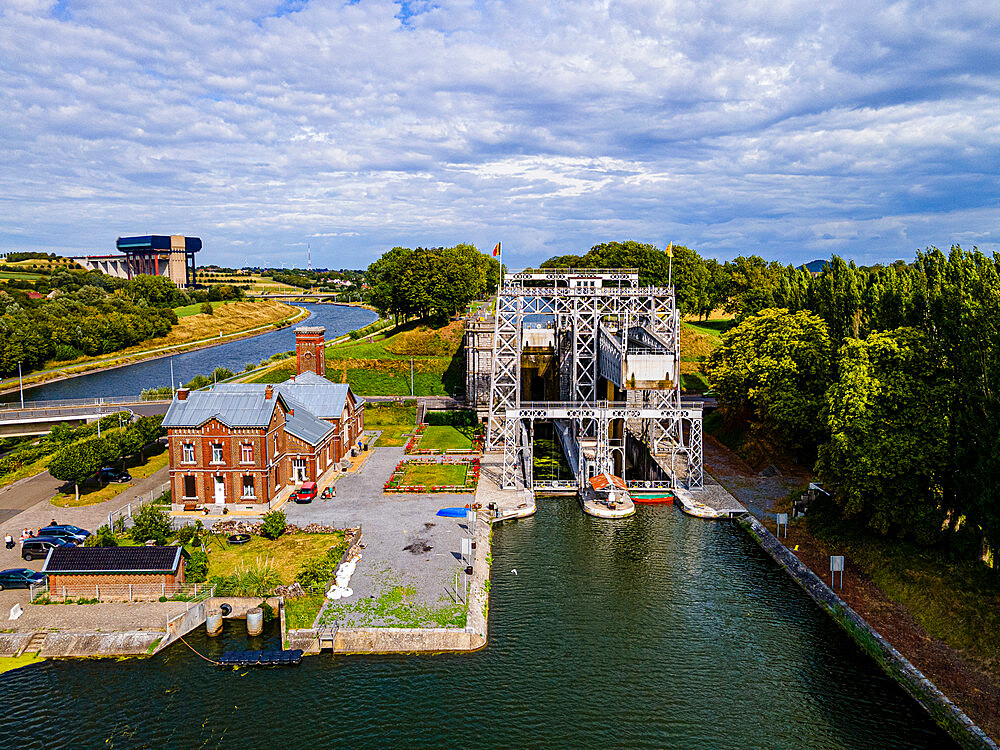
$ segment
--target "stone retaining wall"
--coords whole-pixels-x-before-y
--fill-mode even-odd
[[[859,615],[752,515],[744,514],[737,519],[740,524],[760,545],[848,634],[865,651],[874,658],[881,668],[925,708],[937,724],[950,734],[962,746],[968,748],[988,748],[998,750],[998,745],[924,675]]]

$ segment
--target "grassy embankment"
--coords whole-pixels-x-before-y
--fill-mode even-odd
[[[70,485],[70,492],[59,492],[50,502],[57,507],[77,507],[97,504],[114,498],[133,486],[134,481],[144,479],[166,467],[169,461],[169,453],[165,445],[157,443],[146,449],[144,460],[139,455],[128,457],[125,462],[125,467],[133,478],[133,482],[100,484],[95,481],[80,485],[79,501]]]
[[[414,396],[457,395],[464,389],[464,354],[462,350],[463,322],[455,321],[437,329],[417,321],[373,335],[371,343],[367,339],[351,340],[326,348],[326,377],[334,382],[348,382],[356,394],[364,396],[410,396],[410,361],[413,360]],[[248,382],[283,382],[294,374],[295,362],[290,359],[286,364],[258,375]]]
[[[819,504],[804,517],[806,534],[798,544],[814,544],[825,559],[831,554],[843,554],[867,576],[886,596],[904,607],[927,633],[959,651],[986,673],[1000,674],[1000,576],[979,562],[954,559],[946,550],[922,547],[908,541],[877,536],[840,519],[835,509]]]
[[[708,357],[722,342],[721,335],[732,325],[732,318],[713,313],[707,320],[701,321],[690,319],[682,322],[680,336],[682,389],[686,392],[701,393],[709,389],[710,385],[703,371],[704,363]]]
[[[458,427],[446,425],[430,425],[425,430],[420,440],[419,449],[450,450],[462,450],[471,449],[476,431],[476,425],[470,425]]]
[[[45,371],[25,377],[24,384],[32,384],[68,375],[139,360],[169,352],[177,352],[203,344],[210,343],[212,339],[251,331],[258,328],[290,321],[300,314],[299,309],[278,301],[246,301],[227,304],[213,303],[214,313],[210,315],[198,312],[180,317],[178,322],[166,336],[145,341],[137,345],[112,354],[89,358],[84,357],[73,360],[47,363]]]

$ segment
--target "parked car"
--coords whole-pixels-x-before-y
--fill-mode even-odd
[[[56,524],[54,523],[43,528],[38,535],[39,536],[51,535],[47,531],[58,529],[65,530],[80,537],[85,539],[91,535],[91,532],[80,527],[70,524]]]
[[[73,547],[78,546],[70,541],[49,536],[45,537],[39,537],[28,538],[22,542],[21,556],[24,560],[29,561],[39,558],[45,558],[49,551],[54,548]]]
[[[0,590],[18,588],[30,588],[31,585],[44,583],[46,579],[46,575],[29,569],[7,569],[0,572]]]
[[[102,482],[127,482],[132,480],[130,473],[125,470],[112,467],[104,467],[98,473],[98,479]]]
[[[294,498],[295,502],[301,504],[310,503],[317,495],[317,487],[315,482],[306,482],[296,491]]]
[[[75,532],[66,527],[57,525],[45,527],[39,530],[37,536],[42,537],[52,537],[73,542],[77,544],[82,544],[90,533],[80,530],[82,533]]]

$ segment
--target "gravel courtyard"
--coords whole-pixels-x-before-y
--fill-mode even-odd
[[[461,539],[470,535],[464,519],[448,518],[434,515],[440,508],[462,506],[473,503],[474,495],[445,493],[432,495],[383,494],[383,486],[404,454],[404,448],[378,447],[358,472],[341,475],[336,482],[337,496],[331,500],[317,500],[305,505],[287,504],[284,508],[288,522],[301,526],[310,523],[362,528],[362,557],[349,584],[355,593],[351,598],[328,602],[323,614],[323,624],[362,626],[462,627],[465,623],[463,606],[457,605],[454,599],[456,575],[463,568],[460,561]]]

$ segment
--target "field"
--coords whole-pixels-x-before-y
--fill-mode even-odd
[[[412,395],[458,395],[464,387],[464,356],[461,352],[463,325],[459,320],[440,328],[434,328],[416,322],[391,331],[389,336],[381,333],[373,335],[371,343],[365,340],[351,341],[327,348],[327,377],[335,382],[347,382],[358,395],[411,395],[411,358],[413,368]]]
[[[293,286],[279,283],[268,277],[263,277],[258,274],[218,274],[204,271],[199,269],[197,273],[197,281],[206,285],[225,284],[238,285],[242,287],[249,285],[245,290],[248,294],[275,293],[302,292],[303,290]]]
[[[42,274],[23,272],[0,270],[0,279],[36,280],[42,278]]]
[[[179,319],[202,313],[202,303],[196,303],[176,308],[173,308]],[[220,306],[234,303],[234,300],[228,300],[226,301],[219,301],[210,303],[217,312]]]
[[[208,578],[232,575],[242,564],[253,566],[258,559],[270,559],[278,571],[284,583],[291,583],[307,559],[321,557],[332,547],[340,546],[344,541],[344,532],[327,534],[298,533],[281,535],[277,540],[270,540],[256,535],[251,537],[251,541],[242,545],[229,545],[223,536],[209,536],[204,538],[209,560]]]
[[[412,432],[415,428],[416,408],[391,404],[375,404],[371,403],[365,405],[365,429],[370,430],[382,430],[382,434],[378,440],[378,446],[402,446],[406,444],[408,438],[403,437],[403,433]]]

